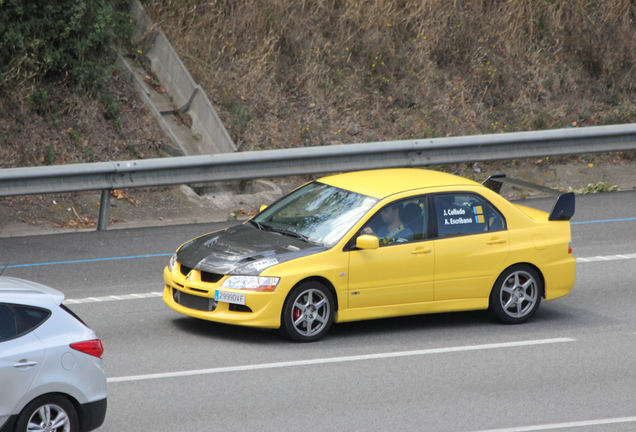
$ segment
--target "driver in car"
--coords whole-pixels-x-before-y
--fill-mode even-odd
[[[380,210],[380,215],[384,224],[379,228],[376,234],[370,226],[365,227],[362,231],[362,234],[372,235],[378,237],[380,244],[385,244],[406,242],[413,237],[413,232],[409,227],[404,225],[400,216],[400,213],[403,208],[401,204],[393,204],[395,205],[388,206]]]

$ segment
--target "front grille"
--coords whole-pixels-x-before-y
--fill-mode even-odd
[[[211,283],[215,283],[222,279],[224,275],[223,274],[219,274],[202,271],[201,272],[201,281],[204,282]]]
[[[221,280],[225,276],[222,274],[213,273],[209,272],[201,271],[200,273],[201,281],[207,283],[215,283]],[[180,272],[183,276],[187,276],[193,269],[193,268],[180,264]]]
[[[214,311],[218,305],[214,299],[210,298],[192,295],[175,289],[173,289],[173,297],[174,301],[182,306],[187,308],[192,309],[203,311]]]

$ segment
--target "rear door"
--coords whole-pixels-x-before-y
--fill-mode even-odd
[[[0,426],[6,422],[30,388],[39,371],[45,356],[46,350],[42,343],[32,331],[38,325],[29,327],[19,316],[24,310],[16,311],[12,305],[0,304],[0,382],[2,386],[0,401]],[[34,309],[26,308],[38,312],[44,321],[51,313],[38,308]]]
[[[456,192],[451,194],[442,194],[434,196],[437,233],[435,244],[435,300],[446,300],[480,298],[488,297],[495,281],[501,271],[509,252],[509,237],[504,217],[497,209],[477,194]]]

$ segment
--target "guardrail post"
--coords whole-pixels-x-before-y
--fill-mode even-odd
[[[101,193],[98,221],[97,226],[97,230],[106,230],[108,225],[109,214],[110,204],[110,189],[104,189]]]

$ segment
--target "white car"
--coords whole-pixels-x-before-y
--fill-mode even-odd
[[[0,277],[0,432],[25,432],[29,431],[64,432],[91,431],[101,426],[105,418],[107,403],[107,392],[106,377],[102,369],[103,345],[94,332],[83,323],[80,318],[63,305],[64,294],[47,286],[11,277]]]

